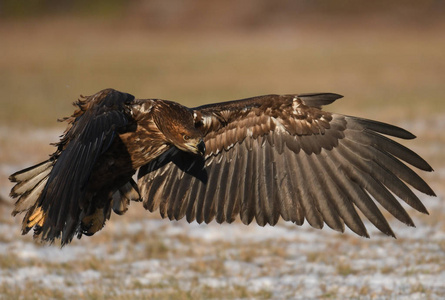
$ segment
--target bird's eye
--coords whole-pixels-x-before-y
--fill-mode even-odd
[[[190,139],[191,138],[187,135],[183,135],[183,139],[186,141]]]

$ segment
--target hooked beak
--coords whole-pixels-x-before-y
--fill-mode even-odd
[[[177,147],[185,151],[186,151],[194,154],[203,156],[205,155],[206,147],[204,142],[201,137],[198,139],[194,140],[191,140],[183,145],[182,147]]]
[[[199,154],[203,156],[204,156],[206,151],[206,147],[204,141],[201,139],[199,143],[196,146],[196,148],[198,152],[197,154]]]

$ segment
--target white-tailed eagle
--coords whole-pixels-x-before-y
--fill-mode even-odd
[[[343,96],[330,93],[279,95],[268,95],[189,108],[174,102],[156,99],[135,99],[132,95],[107,88],[89,97],[83,97],[75,103],[79,107],[71,117],[65,118],[69,125],[57,145],[57,149],[48,160],[11,175],[9,179],[17,184],[11,189],[11,197],[18,198],[12,215],[25,212],[22,229],[24,235],[34,227],[34,237],[51,242],[60,237],[62,245],[70,242],[74,236],[92,235],[103,227],[112,212],[123,215],[131,201],[143,201],[143,206],[151,212],[159,209],[161,216],[175,221],[185,217],[188,222],[233,222],[238,215],[245,225],[255,220],[259,225],[275,225],[280,218],[301,225],[306,220],[314,228],[322,228],[324,223],[335,230],[343,232],[345,225],[358,235],[368,237],[367,231],[359,215],[358,210],[386,235],[395,236],[376,202],[402,222],[410,226],[415,224],[397,199],[402,200],[421,213],[429,213],[411,188],[429,195],[435,195],[432,189],[407,164],[425,171],[432,171],[430,165],[416,153],[389,138],[414,139],[414,135],[399,127],[371,120],[327,112],[320,108]],[[137,184],[132,178],[137,171]]]

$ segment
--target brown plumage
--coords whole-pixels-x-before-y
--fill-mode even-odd
[[[139,100],[128,94],[108,89],[75,102],[78,108],[71,117],[67,118],[68,127],[49,160],[11,175],[10,180],[17,183],[11,191],[11,197],[18,198],[12,215],[25,212],[22,229],[23,235],[34,227],[34,235],[46,242],[61,238],[62,245],[70,242],[74,235],[92,235],[103,227],[112,210],[118,214],[124,214],[131,200],[143,202],[143,206],[150,211],[159,210],[162,217],[178,220],[184,217],[190,222],[233,222],[238,215],[243,223],[248,224],[254,220],[260,225],[275,225],[280,218],[301,225],[306,220],[314,228],[322,228],[325,223],[334,230],[343,231],[345,225],[359,235],[369,237],[357,210],[361,211],[379,230],[388,235],[395,236],[375,201],[406,225],[414,226],[413,222],[398,200],[401,199],[420,212],[429,213],[409,186],[431,196],[436,194],[406,163],[424,171],[433,171],[428,163],[415,153],[385,136],[411,139],[415,136],[403,129],[384,123],[322,111],[321,106],[330,104],[342,96],[329,93],[290,95],[267,95],[241,100],[207,105],[190,109],[174,102],[155,99]],[[137,184],[131,179],[137,170]]]

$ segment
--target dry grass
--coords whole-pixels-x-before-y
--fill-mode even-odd
[[[6,196],[11,185],[5,177],[19,168],[44,160],[53,149],[47,143],[55,141],[62,127],[53,128],[56,118],[72,113],[70,104],[80,93],[91,94],[102,88],[111,87],[130,92],[139,97],[161,97],[192,105],[269,93],[328,91],[337,92],[348,96],[332,106],[332,110],[400,124],[416,133],[420,139],[408,142],[432,164],[438,172],[424,176],[439,194],[439,199],[424,198],[430,210],[431,216],[413,215],[418,228],[406,228],[389,218],[399,239],[386,238],[370,228],[371,240],[357,238],[349,232],[342,235],[326,229],[322,231],[281,223],[274,229],[239,224],[199,226],[176,222],[160,221],[158,216],[144,211],[139,203],[132,204],[128,213],[124,217],[113,216],[103,231],[90,238],[84,238],[63,249],[34,244],[29,236],[19,236],[20,220],[9,216],[10,206],[0,205],[0,298],[51,299],[222,299],[226,298],[259,299],[320,297],[326,299],[407,297],[440,298],[445,296],[445,247],[444,238],[445,226],[444,193],[444,169],[445,89],[443,85],[445,42],[442,36],[445,24],[425,29],[382,28],[377,25],[351,26],[344,24],[329,27],[322,24],[303,24],[299,27],[259,32],[157,32],[88,20],[55,20],[37,22],[4,22],[0,28],[1,51],[0,60],[0,89],[2,93],[0,117],[0,195]]]

